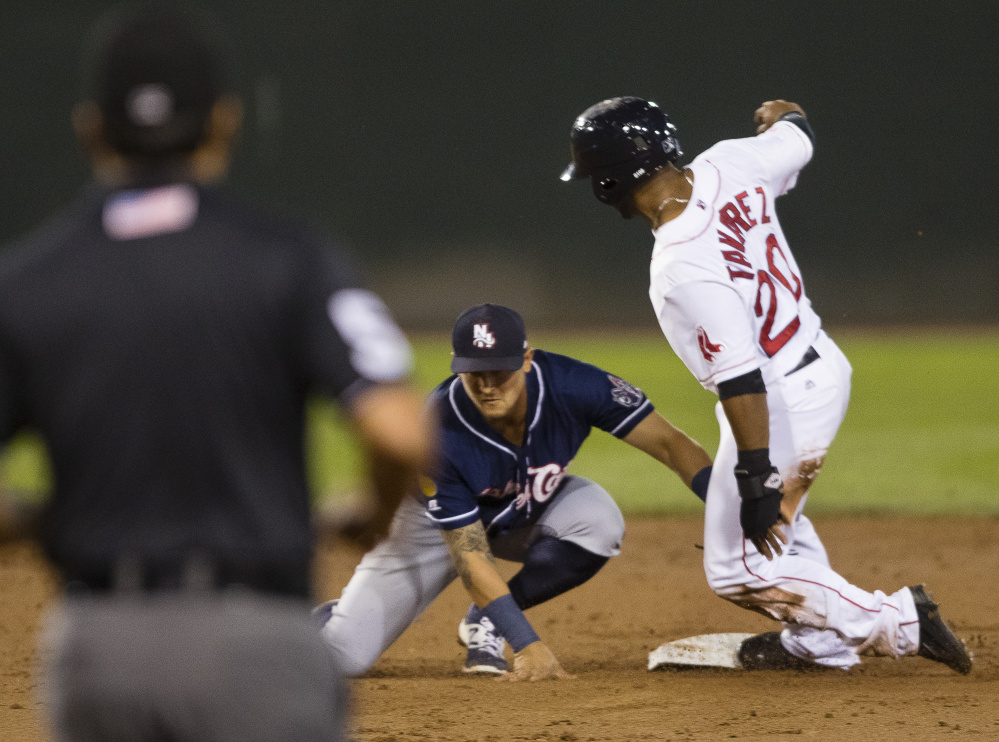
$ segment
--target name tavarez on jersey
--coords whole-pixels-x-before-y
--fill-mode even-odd
[[[719,142],[696,158],[689,166],[695,177],[690,203],[696,205],[654,231],[655,242],[650,269],[650,296],[662,329],[674,351],[705,388],[717,393],[717,384],[760,368],[767,383],[792,369],[819,334],[820,322],[806,295],[800,272],[773,209],[774,200],[794,187],[799,170],[812,158],[813,144],[799,127],[787,121],[779,121],[760,136]]]
[[[444,530],[459,528],[481,520],[492,535],[536,521],[557,492],[567,468],[594,426],[622,439],[655,408],[640,390],[623,380],[596,367],[561,355],[535,350],[531,371],[527,374],[528,412],[524,446],[514,446],[488,425],[464,391],[461,380],[455,375],[442,382],[431,395],[439,411],[443,434],[442,464],[434,479],[434,488],[423,487],[428,514]]]

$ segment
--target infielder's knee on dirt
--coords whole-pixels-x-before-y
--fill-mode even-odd
[[[394,518],[390,537],[365,555],[334,605],[321,633],[324,641],[336,657],[338,669],[349,676],[366,673],[378,658],[433,601],[456,576],[439,530],[425,517],[421,503],[408,499],[401,503]]]
[[[342,615],[338,615],[334,614],[321,630],[321,635],[325,644],[331,651],[335,659],[335,664],[339,671],[348,676],[362,675],[371,668],[384,650],[382,633],[374,631],[364,632],[361,627],[352,627],[347,625],[349,620]]]

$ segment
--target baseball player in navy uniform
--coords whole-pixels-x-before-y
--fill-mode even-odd
[[[806,294],[802,275],[776,217],[775,200],[795,186],[798,174],[812,157],[815,135],[800,105],[781,100],[765,102],[755,113],[756,136],[719,142],[681,169],[674,164],[681,153],[672,122],[658,106],[637,97],[605,99],[582,113],[574,123],[571,136],[572,161],[562,179],[590,179],[596,197],[628,218],[640,215],[651,224],[655,241],[650,268],[650,299],[671,347],[704,387],[720,396],[716,412],[722,433],[707,496],[704,563],[709,586],[723,598],[783,622],[785,629],[751,638],[740,649],[744,667],[853,667],[863,655],[922,655],[967,674],[972,662],[960,640],[947,628],[923,586],[904,587],[890,594],[857,588],[831,569],[824,547],[802,508],[848,406],[851,366],[825,331]]]
[[[323,636],[349,674],[364,673],[457,575],[474,600],[458,631],[468,650],[465,672],[504,674],[511,680],[568,677],[522,612],[591,579],[610,558],[620,553],[625,520],[613,499],[598,483],[566,471],[592,428],[599,428],[638,448],[669,467],[702,498],[711,470],[709,457],[699,445],[659,415],[639,388],[594,366],[560,355],[528,347],[523,319],[512,309],[487,303],[464,312],[453,327],[453,375],[433,390],[431,402],[441,417],[443,461],[419,494],[400,505],[388,539],[365,555],[339,599],[319,607]],[[494,556],[524,564],[508,584],[495,568]],[[514,668],[510,673],[503,653],[506,642],[514,649]]]

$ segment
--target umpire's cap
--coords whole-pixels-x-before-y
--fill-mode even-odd
[[[114,9],[101,18],[92,30],[85,49],[83,91],[85,98],[95,102],[103,114],[105,135],[110,145],[123,154],[144,157],[167,157],[193,151],[201,141],[213,105],[226,88],[221,36],[211,18],[205,14],[158,2],[143,2]]]
[[[524,322],[520,314],[504,306],[487,303],[468,309],[459,316],[455,323],[452,334],[453,357],[450,371],[457,373],[519,369],[524,364],[524,354],[527,348],[526,332]]]
[[[674,126],[666,114],[656,103],[635,97],[618,97],[602,101],[588,108],[576,119],[572,128],[570,146],[572,161],[562,174],[562,181],[591,178],[594,193],[601,202],[617,207],[625,217],[631,215],[624,198],[667,164],[673,162],[682,154]]]

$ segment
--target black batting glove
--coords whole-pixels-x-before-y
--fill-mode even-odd
[[[772,559],[771,548],[778,554],[782,553],[779,540],[772,532],[773,527],[782,520],[780,508],[783,494],[783,484],[777,469],[769,461],[769,449],[755,449],[748,451],[739,451],[735,474],[741,499],[740,522],[745,536],[753,542],[759,552],[768,558]]]

